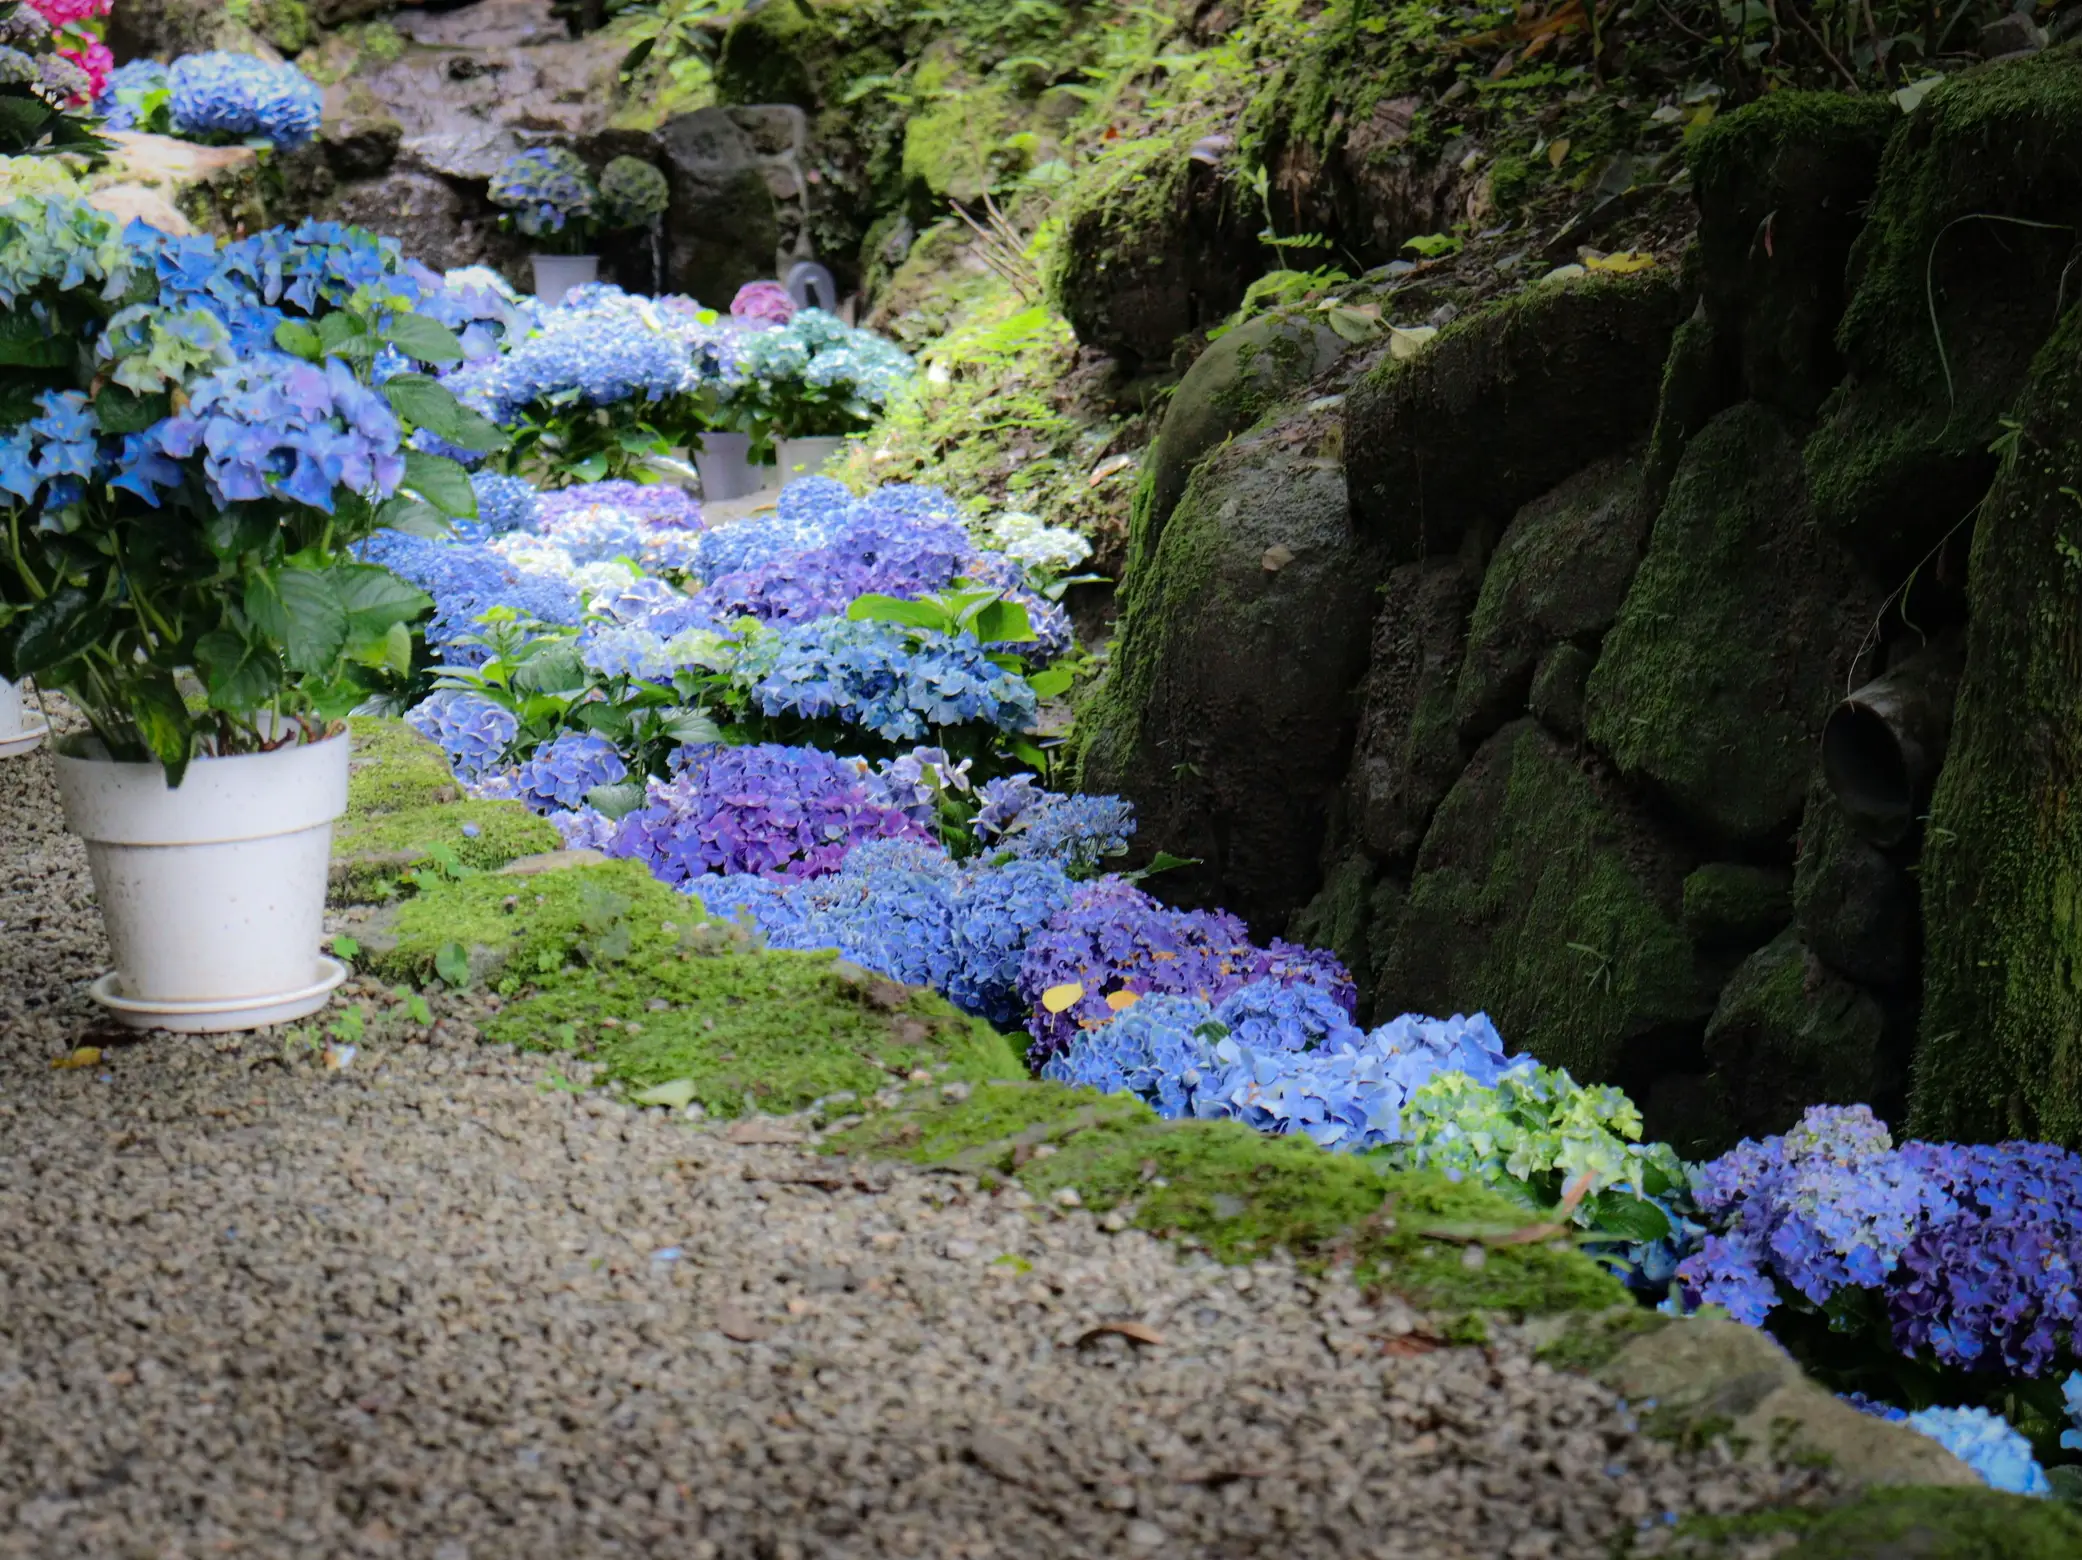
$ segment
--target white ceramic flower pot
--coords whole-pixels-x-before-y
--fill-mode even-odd
[[[572,256],[538,254],[532,257],[536,297],[546,306],[553,307],[561,304],[569,292],[598,281],[599,257],[590,255]]]
[[[40,714],[27,706],[17,685],[0,678],[0,759],[22,756],[34,751],[42,742],[47,732],[47,724]]]
[[[83,752],[56,752],[54,768],[68,828],[83,837],[117,969],[96,982],[91,993],[123,1025],[194,1033],[254,1028],[300,1018],[321,1008],[347,972],[320,952],[333,823],[346,809],[349,740],[344,734],[323,742],[191,763],[180,788],[169,788],[159,765],[115,762]]]
[[[762,470],[750,463],[750,435],[711,431],[703,434],[695,456],[704,502],[726,502],[751,496],[762,490]]]
[[[804,477],[820,475],[843,454],[848,441],[842,437],[818,437],[778,441],[778,471],[782,484]]]

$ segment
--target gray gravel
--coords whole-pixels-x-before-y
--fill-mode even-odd
[[[94,1026],[81,990],[106,959],[80,848],[59,830],[46,759],[0,764],[0,1558],[400,1556],[436,1560],[656,1555],[682,1557],[1286,1556],[1590,1557],[1666,1511],[1744,1509],[1795,1482],[1641,1439],[1606,1393],[1540,1366],[1510,1337],[1486,1349],[1427,1348],[1416,1316],[1274,1263],[1237,1271],[1186,1261],[1146,1237],[952,1178],[835,1165],[794,1143],[747,1142],[576,1090],[539,1059],[482,1047],[454,1009],[426,1032],[364,990],[376,1022],[351,1060],[283,1033],[114,1045],[96,1067],[52,1069]],[[1155,1344],[1090,1330],[1123,1319],[1155,1330]]]

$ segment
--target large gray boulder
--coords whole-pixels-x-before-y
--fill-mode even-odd
[[[776,157],[765,152],[730,109],[710,108],[668,119],[657,131],[657,142],[674,192],[666,221],[669,269],[674,287],[721,308],[748,281],[771,276],[782,241],[780,217],[769,174]]]

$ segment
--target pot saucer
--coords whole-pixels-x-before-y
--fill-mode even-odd
[[[23,726],[14,733],[0,736],[0,760],[27,755],[37,749],[48,735],[48,724],[41,715],[25,712]]]
[[[333,991],[347,978],[347,967],[330,957],[319,957],[313,982],[290,992],[267,996],[174,1001],[133,999],[118,994],[118,973],[108,972],[93,983],[88,994],[111,1013],[117,1023],[135,1029],[162,1029],[178,1033],[213,1033],[262,1028],[305,1017],[323,1007]]]

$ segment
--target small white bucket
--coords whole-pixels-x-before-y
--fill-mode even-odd
[[[569,293],[598,280],[599,257],[591,255],[572,256],[539,254],[532,257],[536,296],[545,306],[554,307],[562,303]]]
[[[805,477],[820,475],[844,453],[848,441],[842,437],[818,437],[778,441],[778,472],[782,484]]]
[[[42,742],[47,732],[47,725],[40,714],[28,708],[17,685],[0,678],[0,759],[22,756],[35,750]]]
[[[157,763],[125,763],[60,751],[53,758],[67,827],[83,838],[116,968],[91,991],[121,1024],[199,1033],[258,1027],[305,1016],[323,1005],[346,971],[320,954],[333,825],[347,805],[349,741],[345,734],[322,742],[190,763],[180,788],[170,788]]]

